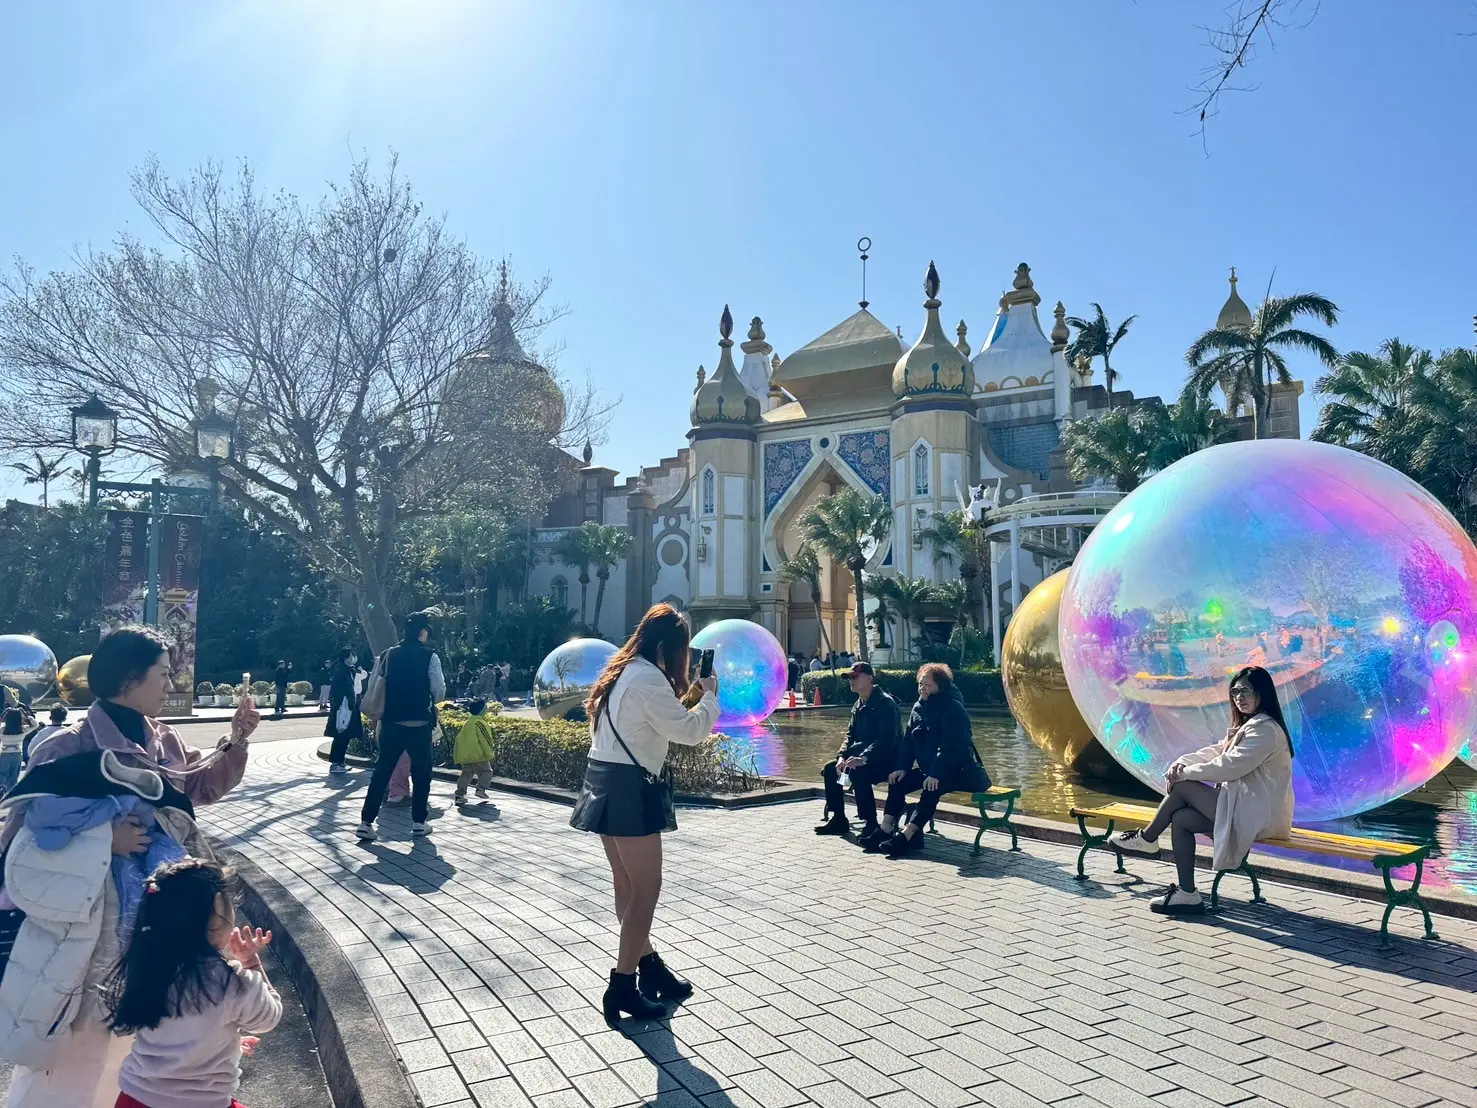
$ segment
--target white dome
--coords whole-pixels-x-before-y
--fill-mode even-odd
[[[1042,383],[1050,379],[1054,361],[1050,342],[1042,330],[1034,303],[1018,303],[1014,305],[1002,305],[993,324],[986,344],[973,361],[977,386],[981,390]]]

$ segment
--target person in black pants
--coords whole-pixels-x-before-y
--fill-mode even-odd
[[[274,714],[277,718],[285,715],[288,687],[291,680],[292,663],[280,659],[276,666],[274,675],[275,693],[275,707]]]
[[[867,662],[858,662],[852,667],[849,677],[851,688],[858,698],[853,706],[845,740],[836,758],[826,764],[822,771],[829,819],[815,829],[818,835],[846,835],[851,829],[844,812],[844,790],[839,779],[842,773],[848,774],[854,791],[858,817],[863,821],[863,838],[872,835],[879,829],[873,785],[884,780],[896,762],[899,732],[900,710],[896,700],[884,691],[875,687],[873,667]]]
[[[352,650],[346,648],[340,652],[338,659],[329,672],[329,712],[324,734],[332,739],[330,754],[330,773],[347,773],[345,759],[350,742],[364,733],[355,686]]]
[[[409,754],[412,783],[412,833],[419,838],[428,835],[429,798],[432,764],[432,735],[436,720],[436,703],[445,698],[446,685],[439,657],[429,645],[430,621],[422,612],[407,617],[403,641],[381,656],[369,681],[372,687],[380,674],[384,681],[384,702],[378,731],[379,751],[356,835],[362,842],[375,840],[374,824],[401,754]]]
[[[878,833],[863,840],[869,852],[885,851],[894,857],[923,848],[923,829],[932,817],[942,796],[952,791],[977,792],[989,788],[990,780],[972,740],[972,723],[949,666],[931,662],[918,670],[919,700],[912,710],[900,757],[889,779],[889,789]],[[920,789],[922,794],[909,823],[901,829],[897,826],[911,791]]]

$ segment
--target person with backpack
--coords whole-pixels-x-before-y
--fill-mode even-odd
[[[361,842],[371,842],[377,837],[374,826],[397,764],[403,754],[410,756],[412,783],[412,834],[418,838],[428,835],[429,797],[432,772],[432,738],[436,723],[436,704],[445,698],[446,686],[439,655],[429,645],[431,622],[424,613],[416,613],[406,618],[402,641],[378,658],[364,697],[364,712],[378,722],[378,756],[356,833]]]

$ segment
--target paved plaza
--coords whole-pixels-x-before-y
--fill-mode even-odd
[[[1005,853],[996,834],[973,860],[964,828],[944,827],[925,856],[893,862],[811,833],[820,802],[727,811],[680,811],[681,831],[667,838],[666,883],[654,938],[672,965],[692,978],[699,991],[667,1024],[627,1025],[631,1038],[606,1029],[597,1007],[616,944],[609,879],[599,841],[568,829],[568,807],[500,794],[489,807],[453,811],[448,781],[434,785],[433,839],[412,842],[406,808],[386,808],[384,839],[366,848],[351,839],[368,772],[330,782],[310,740],[258,743],[246,781],[227,801],[202,811],[202,824],[223,843],[241,849],[313,911],[356,968],[425,1106],[600,1108],[646,1103],[676,1106],[1014,1106],[1190,1108],[1199,1105],[1477,1106],[1477,924],[1438,916],[1439,943],[1418,942],[1418,914],[1398,912],[1394,953],[1376,952],[1380,905],[1270,884],[1271,905],[1182,922],[1151,916],[1146,901],[1172,879],[1167,864],[1129,860],[1144,882],[1130,886],[1073,882],[1074,849],[1026,839],[1024,854]],[[1111,859],[1101,857],[1095,871],[1110,883]]]

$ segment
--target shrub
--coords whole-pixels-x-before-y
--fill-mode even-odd
[[[220,696],[233,696],[236,690],[233,685],[226,683],[220,683],[215,686],[215,695]]]
[[[307,681],[297,681],[289,684],[287,691],[292,694],[304,696],[308,696],[313,695],[315,691],[313,685]]]
[[[544,720],[497,715],[489,708],[493,749],[492,769],[495,776],[576,791],[582,783],[590,743],[588,726],[560,720]],[[745,742],[716,734],[704,743],[690,748],[673,744],[668,755],[677,792],[690,794],[734,793],[753,790],[762,784],[751,749]],[[443,736],[432,752],[436,765],[450,765],[456,732],[468,715],[448,703],[440,708]],[[365,737],[351,744],[351,753],[371,758],[377,755],[377,745],[366,723]]]
[[[251,696],[259,700],[272,697],[275,692],[275,687],[273,683],[265,680],[253,681],[250,687]]]
[[[215,696],[215,687],[210,681],[201,681],[196,688],[196,694],[198,697]]]
[[[999,670],[955,671],[955,680],[967,705],[974,707],[1004,707],[1005,701]],[[833,677],[829,670],[803,674],[802,686],[805,702],[812,703],[815,688],[820,687],[823,704],[848,705],[854,701],[845,672],[840,671]],[[905,709],[917,700],[916,667],[896,667],[878,668],[875,674],[877,686],[895,697]]]

